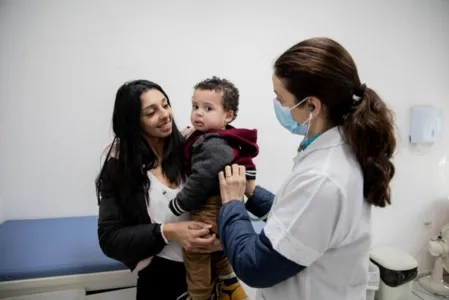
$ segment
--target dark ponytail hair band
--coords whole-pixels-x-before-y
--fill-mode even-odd
[[[365,92],[366,88],[366,84],[362,84],[361,86],[352,90],[352,99],[354,103],[355,104],[359,103],[363,99]]]

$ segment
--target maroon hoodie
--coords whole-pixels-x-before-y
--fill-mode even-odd
[[[197,209],[207,201],[208,197],[212,196],[219,195],[218,173],[224,169],[227,165],[235,164],[244,165],[246,168],[246,175],[247,179],[256,179],[256,167],[252,159],[257,156],[259,151],[257,143],[257,130],[239,129],[228,125],[224,130],[212,130],[205,132],[195,131],[186,142],[184,153],[186,164],[186,169],[188,177],[182,190],[178,193],[177,197],[170,202],[170,208],[174,214],[179,215],[187,211],[191,211]]]

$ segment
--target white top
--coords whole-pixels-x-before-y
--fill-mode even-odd
[[[314,300],[365,300],[368,281],[369,251],[371,243],[371,207],[363,198],[363,178],[360,166],[355,157],[343,140],[337,127],[326,131],[295,158],[293,170],[276,195],[264,231],[275,249],[285,257],[307,268],[298,274],[272,287],[258,290],[258,299],[270,300],[289,299]]]
[[[147,209],[152,222],[162,224],[172,223],[190,220],[190,213],[185,213],[180,216],[175,216],[170,210],[168,205],[170,200],[176,197],[177,193],[182,189],[182,185],[177,188],[173,189],[165,185],[154,175],[148,170],[148,176],[151,182],[149,192],[149,203]],[[156,256],[174,261],[183,262],[183,251],[181,245],[171,240]],[[148,266],[152,258],[150,257],[139,262],[135,270],[137,272]]]

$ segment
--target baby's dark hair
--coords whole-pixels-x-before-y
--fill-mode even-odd
[[[233,83],[226,79],[214,76],[204,80],[198,83],[194,86],[194,89],[203,90],[212,90],[216,92],[222,92],[223,96],[222,95],[223,103],[223,107],[225,111],[233,111],[234,116],[233,121],[237,117],[239,101],[239,91]]]

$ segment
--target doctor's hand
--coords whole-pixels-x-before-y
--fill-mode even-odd
[[[235,200],[243,201],[244,196],[246,187],[245,167],[234,164],[233,163],[232,167],[228,166],[225,167],[225,170],[220,172],[219,175],[220,191],[223,204]]]

